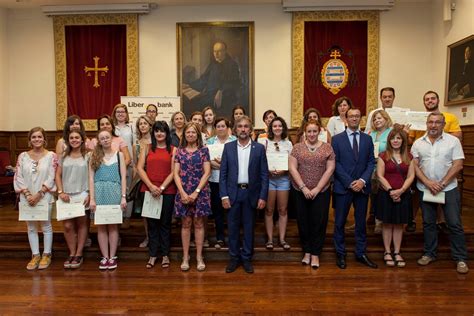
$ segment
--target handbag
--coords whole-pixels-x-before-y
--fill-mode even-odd
[[[143,182],[137,173],[133,178],[131,183],[127,194],[126,195],[126,201],[129,202],[134,201],[134,200],[139,198],[140,196],[140,189],[142,185]],[[145,158],[146,157],[147,157],[148,153],[149,146],[145,146],[144,151],[145,149]],[[146,172],[146,158],[145,161],[144,169]]]

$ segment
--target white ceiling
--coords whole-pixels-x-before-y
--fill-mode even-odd
[[[103,4],[126,3],[154,3],[165,6],[166,5],[197,5],[240,4],[260,4],[281,3],[281,0],[153,0],[149,1],[143,0],[99,0],[101,1],[93,0],[0,0],[0,8],[18,9],[25,8],[32,8],[39,7],[43,5],[63,5],[86,4]]]

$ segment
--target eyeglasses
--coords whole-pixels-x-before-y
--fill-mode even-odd
[[[429,124],[434,125],[432,124],[437,125],[442,125],[443,123],[443,121],[428,121],[427,124]]]
[[[276,151],[280,151],[280,148],[278,143],[276,141],[274,144]]]
[[[33,161],[32,164],[32,173],[34,173],[34,174],[38,172],[38,166],[39,162],[37,161]]]

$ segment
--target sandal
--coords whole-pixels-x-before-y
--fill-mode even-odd
[[[406,266],[406,263],[402,256],[401,257],[400,253],[394,253],[393,255],[395,258],[395,263],[397,267],[402,268]],[[397,255],[399,258],[401,259],[397,259]]]
[[[183,257],[183,259],[182,263],[180,267],[181,271],[186,272],[187,270],[188,272],[190,268],[189,263],[189,258],[187,258]]]
[[[157,257],[150,257],[149,260],[146,265],[146,268],[149,269],[153,268],[155,264],[156,258]]]
[[[161,266],[163,268],[169,268],[170,265],[170,261],[168,256],[163,256]]]
[[[389,252],[385,252],[384,255],[383,259],[385,263],[386,266],[393,267],[395,266],[395,262],[391,253]],[[387,260],[386,256],[390,256],[389,260],[388,258]]]
[[[83,262],[83,256],[74,256],[72,260],[70,262],[70,267],[71,269],[75,269],[80,268]]]
[[[63,266],[66,270],[67,269],[71,268],[71,263],[74,258],[74,256],[70,256],[64,261]]]
[[[291,248],[291,247],[286,241],[282,240],[283,241],[279,241],[281,242],[279,243],[281,247],[285,250],[290,250]]]
[[[265,245],[265,248],[268,250],[273,250],[274,248],[273,242],[272,241],[268,241]]]

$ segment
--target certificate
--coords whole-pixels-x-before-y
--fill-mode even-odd
[[[327,131],[325,130],[320,130],[318,137],[318,140],[322,142],[327,143]]]
[[[144,200],[142,208],[142,217],[147,217],[151,218],[160,219],[162,209],[163,197],[161,194],[158,198],[153,197],[153,195],[148,191],[145,192]]]
[[[82,196],[79,196],[82,198],[77,198],[75,199],[71,198],[69,203],[64,202],[60,199],[56,202],[57,218],[58,221],[80,217],[85,215],[85,205],[84,207]]]
[[[428,202],[440,204],[445,204],[445,192],[439,192],[438,194],[434,195],[428,190],[424,189],[426,190],[423,190],[423,200],[424,202]]]
[[[415,130],[426,131],[427,127],[426,126],[427,116],[431,113],[429,112],[423,112],[411,111],[407,114],[409,118],[407,123],[411,124],[410,130]]]
[[[411,122],[408,121],[409,118],[408,114],[410,111],[410,109],[404,108],[400,108],[396,107],[398,108],[386,108],[385,110],[389,115],[393,123],[396,123],[404,125]]]
[[[270,171],[278,170],[279,171],[288,171],[288,153],[267,153],[267,155],[268,167]]]
[[[35,206],[31,206],[26,202],[19,202],[19,221],[45,221],[49,220],[49,204],[43,201],[39,201]]]
[[[122,224],[123,217],[123,213],[120,205],[97,205],[96,210],[94,214],[94,223],[95,225],[118,224]]]
[[[374,157],[377,158],[379,157],[379,149],[380,141],[379,143],[378,141],[374,143]]]
[[[224,144],[213,144],[211,145],[207,145],[208,149],[209,149],[210,159],[210,160],[214,160],[216,158],[221,158],[224,148]]]

